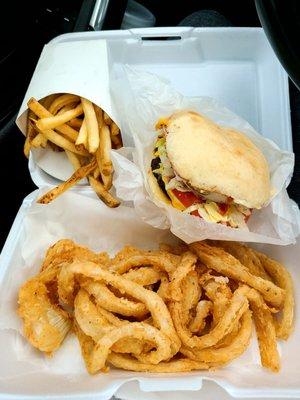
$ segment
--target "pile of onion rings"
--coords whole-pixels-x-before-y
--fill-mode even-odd
[[[163,243],[158,251],[146,251],[127,246],[112,258],[106,253],[96,253],[69,240],[60,240],[47,251],[40,273],[29,280],[20,288],[18,302],[18,314],[23,319],[24,335],[34,347],[49,355],[58,349],[69,332],[73,331],[78,338],[87,370],[91,374],[108,370],[110,365],[127,370],[154,372],[176,372],[214,369],[224,366],[242,354],[248,347],[252,334],[252,320],[255,326],[259,345],[262,366],[276,372],[280,370],[280,359],[277,347],[277,339],[287,339],[292,332],[294,315],[294,299],[291,276],[282,264],[242,244],[233,242],[197,242],[188,246],[184,244],[174,247]]]

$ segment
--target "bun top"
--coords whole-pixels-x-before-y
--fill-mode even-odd
[[[207,118],[195,112],[189,111],[182,111],[174,114],[168,119],[165,126],[166,132],[166,148],[169,159],[175,171],[188,185],[197,190],[215,192],[232,197],[236,203],[252,208],[260,208],[270,199],[270,176],[267,162],[261,151],[242,133],[229,128],[222,128]]]

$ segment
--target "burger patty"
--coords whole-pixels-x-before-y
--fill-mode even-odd
[[[161,173],[155,172],[155,170],[159,169],[161,161],[160,157],[155,157],[157,158],[152,159],[151,164],[151,169],[153,174],[157,181],[160,188],[167,197],[170,198],[167,192],[165,187],[165,183],[163,181]]]

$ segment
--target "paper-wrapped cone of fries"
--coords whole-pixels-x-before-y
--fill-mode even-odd
[[[109,90],[109,79],[106,41],[82,41],[75,45],[68,42],[58,43],[51,43],[44,48],[26,94],[17,119],[17,124],[26,137],[24,152],[27,157],[31,154],[36,165],[51,176],[65,182],[44,194],[38,201],[42,203],[48,203],[86,177],[90,185],[101,200],[111,207],[116,207],[120,203],[109,192],[112,186],[113,168],[110,154],[112,148],[117,149],[122,146],[122,140],[116,117],[113,111]]]

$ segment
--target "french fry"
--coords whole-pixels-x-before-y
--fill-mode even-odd
[[[80,160],[79,159],[77,155],[72,152],[68,150],[65,150],[67,156],[75,171],[79,169],[81,166]]]
[[[81,102],[84,113],[84,119],[86,124],[87,130],[87,135],[88,149],[90,153],[94,154],[97,150],[99,146],[99,133],[98,124],[94,108],[92,102],[84,98],[81,98]]]
[[[75,144],[76,149],[79,151],[83,152],[87,152],[87,151],[84,145],[82,144],[77,145]],[[90,156],[90,155],[88,152],[89,156]]]
[[[75,119],[71,119],[67,124],[71,126],[72,128],[80,130],[79,129],[81,128],[83,121],[84,120],[77,118],[73,118]]]
[[[51,104],[49,108],[49,112],[54,115],[56,115],[59,110],[65,106],[71,104],[75,102],[79,102],[80,100],[79,96],[78,96],[71,94],[64,94],[54,99]]]
[[[55,152],[63,152],[64,150],[64,149],[58,146],[52,142],[51,141],[47,141],[47,144],[49,144],[49,147]]]
[[[63,149],[52,142],[50,141],[48,142],[47,138],[43,135],[37,131],[35,124],[38,121],[34,118],[35,114],[29,109],[28,119],[28,123],[34,131],[37,136],[34,138],[36,139],[33,144],[33,147],[41,147],[45,148],[48,143],[49,147],[55,152],[60,152],[64,151]],[[57,97],[57,95],[51,95],[41,100],[42,105],[43,104],[47,104],[47,103],[51,104],[51,101]]]
[[[115,148],[118,149],[122,147],[123,146],[122,142],[121,135],[117,135],[115,136],[111,135],[111,140]]]
[[[94,171],[93,173],[93,177],[96,179],[98,179],[100,175],[100,171],[98,166],[97,166]]]
[[[101,129],[104,122],[103,121],[103,112],[101,108],[95,105],[94,104],[94,108],[98,124],[99,136],[99,146],[95,154],[98,166],[99,172],[100,174],[101,168],[101,164],[102,166],[101,159],[100,142],[101,138],[100,137],[101,133]],[[95,178],[97,178],[96,176]]]
[[[86,151],[77,149],[75,145],[71,142],[51,129],[41,131],[39,128],[37,128],[40,134],[41,132],[48,140],[65,150],[68,150],[76,154],[84,156],[88,156],[88,154]]]
[[[30,118],[34,117],[34,113],[30,110],[28,110],[27,125],[26,139],[24,145],[24,153],[27,158],[29,157],[30,149],[32,144],[32,140],[36,137],[37,133],[35,129],[33,124],[31,122]]]
[[[111,118],[109,116],[104,110],[103,113],[103,118],[106,125],[111,125],[112,121],[113,122]]]
[[[123,146],[121,136],[119,127],[113,122],[112,122],[110,126],[110,130],[111,140],[114,148],[117,149],[121,148]]]
[[[36,136],[32,139],[31,146],[35,148],[41,147],[45,148],[47,145],[47,138],[40,132],[38,130],[35,125],[34,119],[33,119],[30,117],[28,121],[28,123],[35,132]]]
[[[113,171],[112,164],[110,156],[111,146],[111,141],[110,132],[108,126],[104,124],[101,129],[100,132],[100,147],[101,166],[100,173],[101,171],[101,176],[104,175],[111,175]]]
[[[104,187],[99,181],[94,178],[95,177],[90,176],[89,179],[90,184],[93,189],[100,199],[108,206],[112,208],[118,207],[120,204],[119,200],[115,199]]]
[[[48,110],[48,109],[53,101],[58,97],[61,95],[59,94],[53,94],[49,95],[40,100],[40,102],[43,106],[44,107]]]
[[[113,122],[112,122],[110,126],[110,130],[111,136],[115,136],[119,135],[120,131],[119,127]]]
[[[48,116],[52,116],[52,114],[39,102],[34,98],[30,98],[30,99],[27,103],[28,108],[37,116],[40,118],[43,118]]]
[[[89,175],[95,168],[96,166],[96,162],[94,159],[92,162],[86,165],[81,167],[75,171],[69,179],[46,193],[46,194],[39,198],[37,202],[41,204],[47,204],[54,200],[55,199],[60,195],[73,186],[78,182]]]
[[[24,143],[23,152],[25,153],[23,154],[27,157],[25,158],[29,158],[29,157],[31,146],[32,145],[30,141],[30,137],[28,136],[27,135]]]
[[[33,98],[32,98],[28,101],[27,105],[30,110],[36,115],[40,118],[45,118],[54,116],[45,108],[45,107]],[[74,142],[76,141],[78,134],[78,132],[74,129],[66,124],[62,124],[62,125],[56,128],[56,130],[66,136],[66,137]]]
[[[36,148],[41,147],[45,148],[47,144],[47,139],[42,133],[38,133],[38,135],[32,140],[31,145],[32,147]]]
[[[54,116],[43,118],[37,121],[37,125],[39,129],[43,130],[48,129],[54,129],[67,122],[71,119],[76,117],[82,114],[83,112],[83,108],[81,103],[77,107],[71,110],[67,111],[62,114]]]
[[[67,138],[70,140],[75,143],[76,140],[78,136],[78,131],[77,131],[70,126],[66,125],[68,124],[64,124],[56,128],[56,131],[60,132],[62,134]]]
[[[94,108],[98,124],[98,126],[99,130],[100,130],[103,124],[103,112],[101,108],[94,104]]]
[[[87,149],[87,141],[88,135],[86,122],[85,117],[80,128],[79,133],[77,139],[75,143],[76,145],[80,145],[83,144]]]
[[[78,104],[78,102],[75,102],[68,104],[61,108],[56,114],[57,115],[61,115],[68,111],[73,110]]]
[[[111,175],[101,175],[102,180],[104,188],[109,191],[112,186],[112,182],[113,174],[109,174]]]
[[[102,166],[101,151],[101,149],[100,144],[95,154],[96,159],[99,171],[101,174]]]

